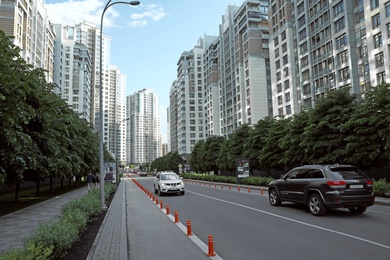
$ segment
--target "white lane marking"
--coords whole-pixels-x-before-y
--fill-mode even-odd
[[[265,214],[279,218],[292,222],[307,226],[321,230],[347,237],[361,241],[381,247],[390,250],[390,246],[389,246],[382,244],[369,240],[359,237],[348,234],[334,230],[318,226],[286,217],[282,216],[262,210],[247,206],[229,201],[213,197],[190,191],[187,190],[187,192],[204,197],[215,200],[223,202],[237,206],[245,208]]]

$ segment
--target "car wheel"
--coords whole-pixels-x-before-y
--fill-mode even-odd
[[[161,196],[162,194],[161,190],[160,189],[159,187],[158,190],[158,195]]]
[[[154,192],[156,195],[158,191],[154,185]]]
[[[269,201],[272,206],[277,206],[281,205],[281,201],[277,192],[274,188],[269,191]]]
[[[361,206],[360,207],[356,207],[348,208],[351,213],[360,214],[364,213],[366,211],[367,207]]]
[[[185,194],[185,191],[181,191],[180,194],[183,195]]]
[[[309,198],[309,209],[311,214],[315,216],[321,216],[326,214],[327,210],[321,198],[318,194],[312,194]]]

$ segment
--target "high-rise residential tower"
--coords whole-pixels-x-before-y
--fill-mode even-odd
[[[161,137],[160,128],[159,105],[158,96],[150,89],[144,89],[126,97],[126,118],[130,119],[125,121],[127,125],[127,138],[126,142],[127,150],[127,163],[140,164],[149,163],[160,157],[161,153]]]
[[[389,55],[390,17],[390,2],[386,0],[311,0],[281,1],[271,0],[269,11],[271,36],[270,43],[274,115],[287,116],[299,112],[302,108],[315,107],[316,103],[323,98],[328,90],[348,87],[351,93],[362,94],[373,86],[377,85],[389,79],[390,71],[388,59]]]
[[[120,70],[115,66],[111,66],[110,71],[110,85],[109,92],[110,90],[109,101],[109,128],[110,138],[108,150],[115,156],[113,156],[121,167],[126,165],[126,118],[126,103],[125,96],[126,80],[126,76],[120,72]]]
[[[14,44],[21,48],[21,57],[28,63],[34,66],[34,68],[41,68],[46,70],[46,80],[52,83],[54,70],[53,66],[54,62],[54,45],[55,35],[53,26],[49,20],[45,6],[45,2],[42,0],[33,0],[29,1],[17,0],[0,0],[0,30],[3,30],[7,36],[14,36]]]
[[[55,66],[54,75],[54,83],[56,83],[58,87],[53,91],[60,95],[80,116],[90,122],[91,120],[91,92],[92,80],[91,76],[92,74],[93,66],[90,50],[86,45],[78,42],[75,36],[78,29],[73,26],[64,26],[60,24],[54,24],[56,34],[55,49],[55,58],[54,62]]]

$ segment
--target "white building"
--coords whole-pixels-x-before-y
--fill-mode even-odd
[[[316,103],[325,96],[326,91],[345,87],[349,88],[351,93],[362,94],[370,88],[390,79],[390,68],[388,60],[389,55],[390,17],[390,2],[386,0],[344,0],[330,1],[326,0],[310,1],[278,1],[272,0],[269,7],[270,26],[272,33],[270,43],[274,115],[289,116],[294,113],[300,112],[302,108],[315,107]]]
[[[92,85],[91,78],[93,67],[92,59],[90,51],[86,45],[77,41],[76,37],[76,33],[78,29],[73,26],[64,26],[60,24],[55,24],[54,26],[56,34],[55,49],[55,58],[54,62],[55,66],[54,75],[54,83],[56,83],[59,88],[54,89],[54,92],[60,95],[80,116],[90,122],[91,120],[91,91]]]
[[[126,97],[126,118],[130,119],[125,121],[127,125],[127,138],[126,142],[127,150],[127,163],[140,164],[149,163],[160,157],[161,153],[161,136],[160,129],[159,106],[159,100],[157,95],[150,89],[144,89]]]
[[[29,1],[17,0],[0,0],[0,30],[3,30],[7,36],[13,36],[15,45],[21,48],[21,57],[29,64],[33,65],[34,68],[41,68],[46,70],[46,79],[49,83],[53,81],[54,47],[55,34],[54,29],[48,18],[47,11],[45,8],[45,2],[42,0],[33,0]]]

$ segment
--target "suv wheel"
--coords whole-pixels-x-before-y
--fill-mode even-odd
[[[159,196],[162,196],[162,193],[159,187],[157,191]]]
[[[361,206],[360,207],[356,207],[348,208],[351,213],[361,214],[365,212],[367,208],[368,207]]]
[[[158,192],[158,191],[154,185],[154,193],[157,194]]]
[[[181,191],[181,193],[179,194],[184,195],[185,193],[185,191]]]
[[[309,198],[309,209],[311,214],[317,216],[321,216],[326,214],[327,210],[321,198],[318,194],[312,194]]]
[[[277,192],[276,193],[276,188],[275,190],[274,188],[269,191],[269,201],[272,206],[277,206],[281,205],[281,201]]]

